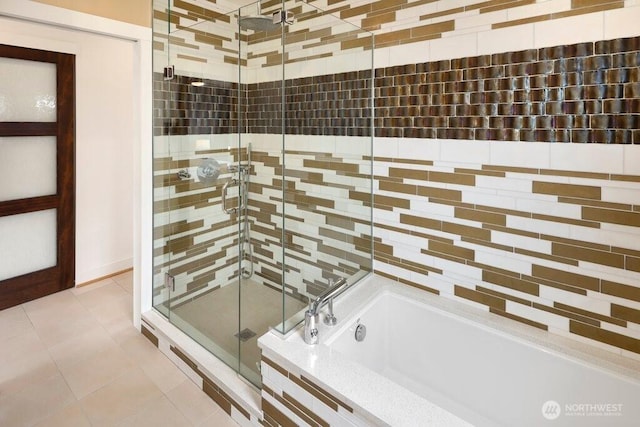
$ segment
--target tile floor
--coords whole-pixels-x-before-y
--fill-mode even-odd
[[[132,326],[132,273],[125,273],[87,286],[64,291],[0,312],[0,427],[22,426],[198,426],[237,427],[235,422]]]
[[[233,284],[222,287],[195,298],[172,310],[173,321],[180,324],[183,332],[197,330],[206,338],[226,352],[228,364],[236,365],[238,356],[242,365],[241,372],[258,387],[261,380],[259,368],[261,353],[256,340],[268,331],[269,327],[278,325],[283,319],[283,315],[288,318],[297,312],[306,308],[307,304],[288,295],[284,298],[285,314],[282,310],[283,298],[282,293],[254,281],[246,279],[242,281],[240,298],[244,309],[238,311],[238,285]],[[248,329],[256,334],[246,341],[238,343],[238,317],[240,316],[240,330]],[[219,357],[213,345],[202,344]]]

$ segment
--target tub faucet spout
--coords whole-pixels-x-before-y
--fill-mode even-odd
[[[310,302],[309,308],[305,313],[304,338],[305,343],[313,345],[319,343],[318,330],[317,328],[320,308],[327,302],[331,301],[331,309],[333,304],[333,298],[343,292],[348,286],[347,282],[345,278],[341,278],[334,283],[330,282],[330,286],[323,292]],[[336,320],[332,310],[331,310],[330,317],[332,318],[331,323],[335,324]]]

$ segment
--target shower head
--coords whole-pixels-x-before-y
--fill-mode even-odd
[[[274,24],[272,18],[268,16],[258,15],[260,16],[248,16],[240,18],[240,28],[244,30],[263,31],[271,31],[276,29],[280,26],[278,24]]]

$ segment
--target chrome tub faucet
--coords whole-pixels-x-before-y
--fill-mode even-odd
[[[312,345],[319,343],[318,332],[319,311],[328,301],[329,305],[329,311],[325,317],[324,321],[326,325],[331,326],[336,324],[337,320],[333,312],[333,298],[340,294],[348,287],[346,278],[341,278],[334,283],[330,278],[329,287],[313,300],[310,300],[309,308],[305,313],[304,338],[305,343]]]

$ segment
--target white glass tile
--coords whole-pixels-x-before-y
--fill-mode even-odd
[[[56,68],[55,64],[9,58],[0,58],[0,121],[15,122],[56,122]]]
[[[0,168],[2,172],[2,178],[0,182],[0,201],[10,200],[56,194],[56,137],[18,137],[0,138]]]
[[[54,266],[57,264],[57,237],[56,208],[43,211],[0,217],[0,280],[7,279]]]

